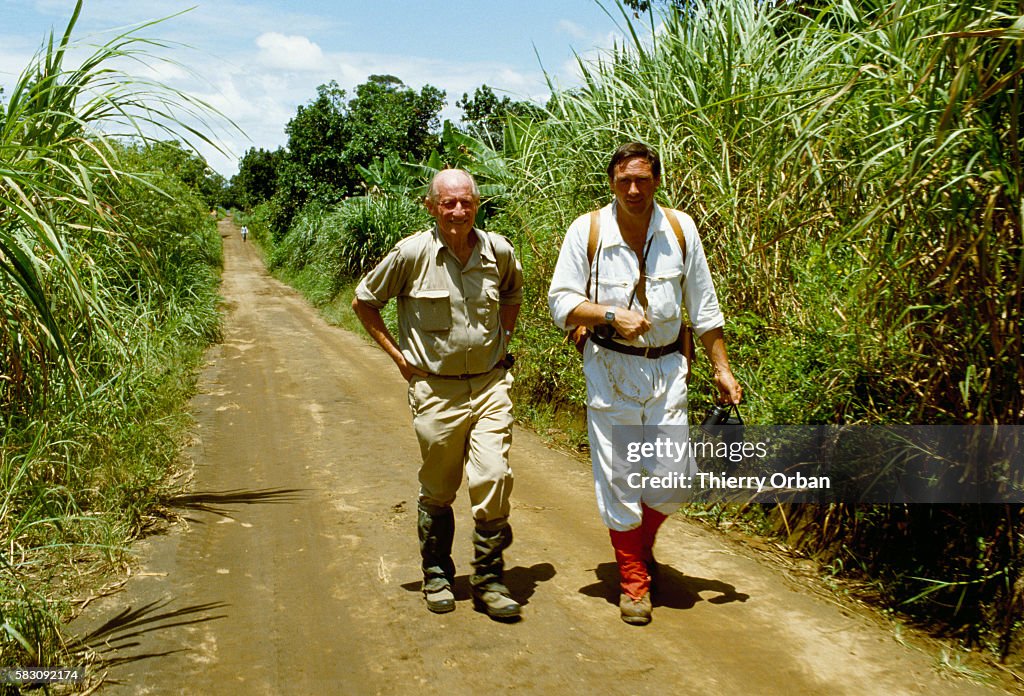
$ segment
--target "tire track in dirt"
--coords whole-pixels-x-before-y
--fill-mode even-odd
[[[195,465],[191,491],[179,500],[187,524],[138,544],[139,572],[121,592],[93,603],[72,626],[106,661],[107,682],[99,694],[474,694],[499,692],[770,694],[963,694],[996,692],[967,682],[946,680],[934,670],[934,658],[904,645],[870,619],[812,596],[735,545],[683,520],[670,520],[659,538],[658,557],[668,566],[651,625],[637,629],[619,621],[611,547],[596,511],[588,466],[549,449],[533,434],[517,429],[511,455],[516,478],[512,521],[517,539],[508,553],[507,583],[525,606],[523,622],[510,625],[493,622],[471,609],[468,580],[471,524],[464,494],[456,502],[456,613],[432,616],[422,605],[415,524],[417,450],[401,376],[384,354],[351,333],[326,325],[298,294],[268,276],[252,246],[241,242],[234,227],[220,223],[226,249],[222,292],[228,308],[224,342],[210,350],[193,405],[197,436],[188,453]]]

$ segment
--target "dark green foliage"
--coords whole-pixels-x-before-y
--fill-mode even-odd
[[[343,162],[354,173],[355,165],[367,166],[389,152],[406,161],[421,161],[438,148],[437,132],[440,126],[439,113],[445,104],[445,93],[435,87],[426,84],[419,93],[406,86],[396,77],[389,75],[372,75],[367,82],[357,87],[355,96],[348,104],[346,140]],[[359,182],[353,173],[346,193],[355,194],[359,189]]]
[[[509,117],[530,121],[541,120],[546,116],[543,109],[529,102],[514,101],[506,95],[499,100],[491,88],[485,84],[475,90],[472,97],[465,93],[455,105],[463,109],[462,125],[469,135],[485,144],[493,150],[499,153],[504,151],[504,133]]]
[[[232,184],[237,190],[237,205],[249,210],[270,199],[276,192],[278,172],[286,156],[285,150],[282,148],[272,151],[250,148],[241,159],[238,172],[232,180]]]
[[[345,167],[345,153],[349,139],[344,91],[334,81],[318,87],[316,100],[299,107],[296,116],[285,126],[288,137],[286,167],[278,169],[278,187],[296,210],[311,199],[327,203],[336,202],[351,189],[352,177]]]
[[[176,141],[158,141],[143,146],[149,151],[147,159],[150,166],[184,185],[202,200],[208,210],[212,210],[219,202],[227,183],[221,175],[213,171],[201,156],[188,150]]]
[[[429,85],[416,92],[391,75],[372,75],[367,82],[357,87],[354,96],[346,102],[346,93],[334,81],[319,86],[316,99],[300,108],[286,127],[288,149],[279,156],[268,158],[250,150],[247,167],[237,177],[242,202],[249,207],[272,198],[274,214],[268,219],[275,240],[281,239],[300,210],[309,202],[331,206],[346,197],[362,194],[364,190],[360,170],[391,156],[407,161],[421,161],[438,148],[439,113],[445,102],[443,91]],[[268,197],[266,183],[271,167],[275,173],[273,195]]]

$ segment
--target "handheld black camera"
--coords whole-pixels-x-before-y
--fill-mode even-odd
[[[592,327],[590,331],[594,334],[603,339],[609,340],[619,337],[613,326],[609,324],[599,324]]]
[[[722,426],[743,426],[743,421],[738,409],[738,405],[734,404],[723,405],[715,404],[704,419],[700,426],[703,431],[709,435],[716,436],[728,431]]]

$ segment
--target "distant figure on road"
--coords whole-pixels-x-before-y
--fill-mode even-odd
[[[503,552],[512,542],[512,530],[508,521],[513,478],[508,459],[512,427],[508,346],[522,302],[522,270],[511,245],[504,237],[473,227],[480,200],[477,184],[467,172],[452,169],[438,172],[431,184],[425,204],[437,225],[403,239],[358,285],[352,307],[368,332],[393,360],[409,384],[408,397],[423,460],[419,472],[418,525],[426,605],[431,612],[444,613],[455,609],[453,586],[455,570],[451,555],[454,532],[453,502],[465,471],[475,527],[472,584],[474,606],[496,620],[515,620],[522,611],[503,582]],[[391,298],[397,298],[399,338],[396,342],[379,313]]]
[[[650,581],[657,571],[652,549],[659,526],[687,498],[685,487],[665,488],[643,487],[643,475],[652,469],[650,461],[613,461],[613,435],[652,437],[649,426],[682,426],[671,430],[685,448],[688,442],[687,386],[689,337],[682,332],[682,304],[711,361],[721,403],[739,403],[743,391],[730,369],[722,329],[724,321],[697,228],[687,214],[658,207],[653,200],[660,181],[660,159],[653,149],[641,143],[628,143],[614,152],[607,169],[613,203],[572,223],[565,236],[549,289],[549,308],[555,323],[564,330],[585,326],[590,335],[582,349],[587,389],[588,431],[598,508],[609,531],[621,579],[620,610],[624,622],[641,625],[651,622]],[[677,476],[690,470],[691,458],[685,456],[669,473]]]
[[[248,230],[247,226],[243,225],[241,228],[241,236],[244,243],[247,240]]]

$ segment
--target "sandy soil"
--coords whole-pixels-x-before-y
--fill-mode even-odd
[[[326,325],[297,293],[268,276],[251,244],[242,244],[235,228],[222,222],[226,256],[223,289],[228,309],[224,342],[210,350],[193,408],[197,420],[191,490],[174,501],[187,522],[137,545],[138,569],[121,591],[91,603],[71,627],[104,659],[102,694],[475,694],[496,692],[638,694],[965,694],[997,693],[939,670],[937,650],[914,648],[867,612],[854,611],[807,589],[799,577],[686,520],[670,519],[659,538],[658,558],[667,565],[651,626],[631,628],[618,618],[616,576],[608,536],[597,515],[588,465],[547,448],[533,433],[517,429],[512,454],[516,478],[512,521],[517,539],[508,553],[507,583],[525,606],[522,622],[502,625],[473,610],[469,596],[470,527],[465,496],[456,501],[457,611],[444,616],[427,613],[421,596],[415,524],[417,450],[400,373],[381,351],[352,334]]]

